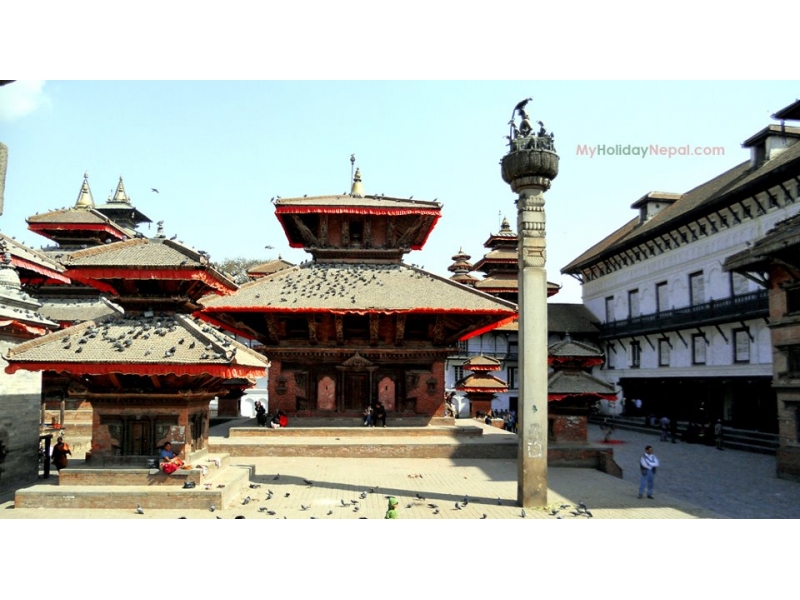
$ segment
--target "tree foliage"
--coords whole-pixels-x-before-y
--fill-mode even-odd
[[[212,263],[212,266],[219,271],[228,274],[235,283],[241,284],[250,280],[247,274],[248,270],[260,264],[267,262],[265,259],[257,259],[240,257],[234,258],[226,258],[221,261]]]

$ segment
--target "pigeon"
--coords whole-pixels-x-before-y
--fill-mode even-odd
[[[526,518],[526,512],[524,508],[522,508],[520,514],[521,518]]]
[[[151,188],[151,191],[155,193],[160,193],[159,190],[155,188]]]
[[[260,507],[259,507],[258,511],[261,512],[267,512],[269,509],[266,507],[262,507],[264,506]]]
[[[273,480],[279,480],[280,476],[281,475],[277,474],[273,477]]]
[[[251,484],[249,485],[250,489],[257,489],[261,487],[261,485],[259,484]]]
[[[136,512],[139,514],[144,514],[144,511],[141,506],[137,504]]]
[[[290,493],[286,492],[284,497],[287,498],[290,496]]]
[[[313,482],[306,479],[303,479],[304,483],[309,486],[312,486],[313,484]]]
[[[247,505],[251,500],[251,499],[248,495],[247,498],[246,496],[242,502],[242,505]]]
[[[329,510],[326,514],[329,516],[333,514],[333,511],[331,510]]]
[[[360,508],[358,506],[354,506],[353,512],[358,512]]]
[[[362,492],[359,497],[361,499],[366,499],[367,497],[367,492]]]
[[[458,510],[462,510],[462,509],[461,505],[457,502],[455,502],[455,509]]]
[[[341,498],[341,505],[344,506],[348,506],[348,505],[343,498],[342,500]]]
[[[416,493],[416,497],[420,500],[425,500],[425,498],[418,493]]]
[[[434,515],[439,514],[439,510],[438,508],[434,510],[433,513]]]
[[[497,500],[497,505],[502,505],[502,501],[500,497],[498,497]]]
[[[433,509],[437,509],[438,507],[438,505],[437,504],[429,503],[428,506]]]
[[[270,510],[266,511],[268,515],[273,516],[274,516],[278,513],[275,512],[277,511]]]
[[[481,519],[485,519],[487,518],[487,514],[485,513],[483,513]]]
[[[581,509],[585,512],[588,510],[586,505],[581,501],[578,503],[578,507]]]
[[[210,512],[214,512],[216,510],[216,506],[212,504],[209,508]]]
[[[275,493],[270,489],[268,489],[267,492],[268,495],[271,496]]]
[[[311,506],[301,504],[301,510],[304,511],[308,510],[310,507]]]
[[[465,494],[464,499],[462,505],[464,507],[468,505],[468,496],[466,495]]]
[[[406,506],[407,509],[412,508],[413,504],[409,502]]]

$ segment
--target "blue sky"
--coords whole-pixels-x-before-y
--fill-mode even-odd
[[[554,133],[561,171],[546,196],[548,279],[564,287],[551,301],[580,302],[580,286],[559,269],[635,215],[630,205],[649,190],[684,192],[748,158],[740,142],[771,122],[770,114],[800,97],[797,82],[565,81],[22,81],[0,88],[0,138],[10,149],[1,231],[37,248],[48,241],[26,230],[26,216],[74,204],[86,170],[96,203],[104,202],[122,175],[133,204],[154,222],[140,230],[154,236],[157,221],[163,220],[166,234],[210,253],[213,261],[241,256],[267,259],[280,256],[299,263],[309,255],[289,248],[269,198],[342,193],[350,189],[350,155],[355,153],[367,192],[443,202],[443,215],[423,251],[410,253],[405,260],[447,277],[452,255],[462,248],[476,261],[485,253],[483,244],[505,215],[516,229],[514,195],[500,177],[499,160],[503,156],[512,108],[521,98],[533,97],[528,113]],[[721,147],[723,156],[580,156],[576,148],[603,145]]]

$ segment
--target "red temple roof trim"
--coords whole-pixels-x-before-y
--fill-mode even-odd
[[[116,374],[149,376],[156,375],[162,376],[173,375],[179,376],[186,375],[210,375],[226,379],[239,378],[259,378],[265,376],[265,367],[228,366],[217,364],[151,364],[122,363],[110,364],[106,363],[38,362],[31,362],[15,362],[8,365],[5,370],[7,374],[12,374],[19,370],[68,372],[77,375],[97,375]]]
[[[202,314],[195,315],[204,318],[208,317],[209,313],[224,312],[246,313],[250,312],[265,313],[302,313],[313,314],[322,312],[331,314],[350,315],[355,314],[359,315],[380,314],[386,315],[399,314],[466,314],[489,315],[507,315],[509,310],[496,309],[492,310],[484,309],[436,308],[428,308],[424,307],[409,309],[352,309],[300,308],[294,309],[276,306],[234,307],[217,306],[204,308]],[[490,330],[500,325],[489,326]],[[517,315],[513,315],[507,319],[514,319]],[[504,324],[506,320],[499,323]],[[472,333],[470,337],[477,334]]]
[[[516,321],[518,317],[516,313],[498,322],[486,326],[469,333],[459,338],[459,341],[465,341],[508,324]]]
[[[50,238],[52,237],[46,232],[51,231],[99,231],[107,233],[121,240],[127,239],[131,237],[124,232],[112,226],[105,224],[81,223],[72,223],[68,224],[56,223],[28,223],[28,230],[35,232]]]
[[[24,259],[12,255],[12,264],[19,269],[23,269],[35,272],[41,275],[48,277],[48,282],[53,280],[68,284],[72,282],[68,277],[59,272],[45,267]]]
[[[276,208],[276,215],[285,214],[316,213],[319,214],[351,214],[372,215],[391,216],[414,215],[426,215],[433,216],[437,219],[441,217],[441,211],[437,209],[421,208],[417,209],[413,208],[387,208],[348,206],[325,206],[315,205],[313,206],[283,206]]]
[[[8,327],[12,330],[21,331],[36,335],[43,335],[49,332],[47,328],[36,326],[26,324],[16,320],[2,320],[0,323],[0,328]]]
[[[76,280],[99,289],[117,294],[111,286],[99,280],[105,279],[168,280],[197,280],[203,282],[217,293],[223,295],[238,289],[235,284],[228,285],[226,282],[213,277],[206,270],[184,270],[173,268],[147,269],[135,268],[86,268],[68,269],[67,275]],[[100,285],[105,287],[108,289],[101,289]]]

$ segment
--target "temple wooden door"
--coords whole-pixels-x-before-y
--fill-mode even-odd
[[[345,411],[360,411],[370,403],[369,390],[369,373],[347,373],[345,377],[343,404]]]
[[[154,453],[149,440],[150,428],[150,421],[133,421],[129,423],[130,438],[130,450],[129,454],[134,455],[148,455]]]

